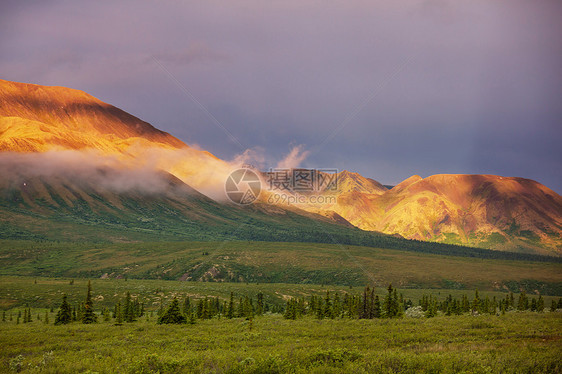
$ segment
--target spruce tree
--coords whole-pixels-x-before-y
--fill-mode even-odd
[[[227,317],[227,318],[232,319],[234,316],[234,296],[232,291],[230,294],[230,298],[228,306]]]
[[[121,306],[121,302],[119,301],[115,306],[115,325],[119,325],[118,326],[123,324],[123,315]]]
[[[542,313],[544,310],[544,298],[543,300],[542,295],[539,294],[539,297],[537,302],[536,311],[540,313]]]
[[[158,320],[158,324],[182,324],[187,322],[186,316],[182,314],[177,298],[174,298],[171,304],[165,312],[160,316]]]
[[[186,297],[183,304],[183,312],[186,316],[190,316],[191,312],[191,301],[189,296],[186,296]]]
[[[49,324],[49,311],[47,310],[45,311],[44,324]]]
[[[264,313],[264,296],[262,292],[259,292],[257,295],[257,302],[256,315],[260,316],[261,315]]]
[[[129,291],[127,291],[123,313],[125,322],[133,322],[136,320],[135,315],[135,309],[134,304],[132,301],[131,295]]]
[[[482,311],[481,310],[481,302],[479,296],[478,290],[475,290],[475,294],[474,299],[472,305],[472,311],[473,313]]]
[[[324,316],[327,318],[334,318],[333,316],[333,312],[331,299],[329,291],[326,291],[326,296],[324,302]]]
[[[378,295],[375,295],[375,298],[373,304],[373,317],[376,318],[380,318],[381,316],[381,306],[380,301]]]
[[[553,299],[551,303],[550,311],[553,312],[555,312],[557,308],[557,304],[555,300]]]
[[[95,313],[93,309],[93,303],[91,295],[91,283],[89,280],[88,285],[88,289],[83,311],[82,319],[82,323],[85,324],[89,324],[97,322],[97,316]]]
[[[334,297],[332,309],[333,318],[339,318],[341,315],[341,303],[339,295],[340,294],[336,292]]]
[[[67,297],[65,293],[63,296],[63,300],[55,318],[55,325],[66,324],[70,323],[72,320],[72,311],[70,305],[67,301]]]
[[[523,311],[528,309],[528,299],[525,293],[525,291],[522,291],[519,296],[517,308],[519,311]]]
[[[390,283],[387,289],[388,293],[385,297],[383,305],[384,313],[384,317],[389,318],[393,317],[393,289],[391,284]]]

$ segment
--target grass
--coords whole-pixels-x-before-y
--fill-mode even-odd
[[[391,283],[400,288],[440,288],[468,290],[474,289],[503,292],[524,290],[530,293],[541,293],[545,295],[562,295],[562,262],[531,262],[439,255],[397,250],[345,245],[335,245],[316,243],[291,243],[247,241],[205,242],[80,243],[5,240],[0,242],[0,276],[37,276],[98,279],[105,274],[111,278],[129,277],[127,278],[256,283],[276,283],[311,284],[361,287],[368,283],[382,288]]]
[[[359,295],[363,291],[363,287],[328,286],[305,284],[254,283],[184,282],[162,280],[110,279],[94,279],[92,284],[95,307],[99,309],[103,307],[112,308],[118,301],[123,299],[128,291],[149,309],[156,310],[162,301],[166,303],[175,297],[182,298],[189,296],[194,299],[216,296],[226,301],[232,291],[236,297],[249,296],[255,300],[258,293],[263,293],[266,302],[271,305],[284,306],[287,299],[293,297],[325,296],[326,291]],[[84,301],[88,282],[85,278],[72,280],[56,278],[1,276],[0,281],[0,311],[27,306],[38,308],[57,308],[60,304],[63,293],[67,295],[70,303],[76,304]],[[459,300],[464,294],[473,299],[474,290],[440,289],[399,289],[406,299],[410,299],[416,304],[424,294],[434,296],[439,300],[443,300],[450,294]],[[488,291],[480,291],[480,298],[505,298],[506,292]],[[554,296],[544,296],[547,309],[552,299],[559,300]],[[386,290],[378,287],[375,292],[380,296],[385,295]]]
[[[88,326],[77,323],[66,326],[45,325],[38,321],[26,324],[0,323],[0,371],[8,373],[21,362],[21,372],[64,373],[336,373],[417,373],[421,372],[444,373],[562,373],[562,314],[548,313],[511,313],[501,316],[442,316],[430,319],[366,320],[318,320],[307,318],[294,321],[285,320],[276,314],[258,317],[251,323],[243,319],[198,321],[195,325],[156,325],[154,320],[143,320],[117,327],[108,321]]]

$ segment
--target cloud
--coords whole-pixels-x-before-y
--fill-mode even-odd
[[[148,194],[159,194],[169,189],[169,179],[162,173],[154,169],[140,166],[136,167],[126,166],[115,157],[103,156],[94,151],[53,151],[42,153],[20,153],[4,152],[0,153],[0,173],[3,177],[3,187],[12,186],[18,186],[37,178],[47,181],[60,182],[59,178],[63,178],[64,183],[74,183],[79,186],[83,186],[97,190],[106,190],[117,193],[129,192],[133,191]]]
[[[82,89],[147,121],[187,142],[197,142],[223,159],[234,159],[240,151],[212,122],[198,106],[185,96],[149,57],[153,55],[235,136],[251,147],[260,146],[272,154],[280,153],[293,140],[312,149],[345,119],[347,114],[367,97],[411,55],[414,61],[384,85],[384,90],[364,108],[328,146],[308,157],[307,162],[353,169],[383,182],[397,182],[413,174],[427,175],[440,172],[472,173],[477,172],[530,177],[562,191],[561,173],[554,172],[561,148],[549,139],[559,139],[562,116],[557,99],[562,96],[560,17],[562,2],[555,0],[511,0],[462,2],[446,0],[315,2],[260,2],[243,0],[219,5],[214,2],[199,2],[124,0],[117,7],[105,2],[44,1],[31,3],[12,0],[0,2],[0,44],[4,52],[0,57],[0,70],[4,79]],[[502,157],[502,148],[489,146],[491,140],[516,150],[512,158]],[[528,133],[541,135],[539,141],[529,141]]]
[[[278,162],[276,168],[285,169],[298,168],[301,164],[308,156],[310,152],[305,150],[304,149],[304,145],[293,146],[289,154],[285,158]]]

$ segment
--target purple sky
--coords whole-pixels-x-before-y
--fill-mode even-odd
[[[196,144],[221,158],[231,159],[246,148],[261,148],[266,155],[266,166],[273,166],[296,144],[311,152],[302,166],[349,169],[387,184],[395,184],[415,173],[424,177],[439,173],[484,173],[535,179],[560,193],[562,185],[562,1],[487,0],[445,1],[226,1],[102,1],[85,4],[75,1],[0,1],[0,78],[47,85],[60,85],[80,89],[121,108],[192,144]],[[225,128],[243,145],[231,140],[221,127]]]

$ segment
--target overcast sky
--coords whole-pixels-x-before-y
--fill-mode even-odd
[[[84,2],[74,1],[0,1],[0,79],[77,88],[87,92],[226,160],[251,147],[265,154],[265,167],[273,166],[298,144],[310,153],[301,166],[345,169],[358,172],[386,184],[395,184],[415,173],[423,177],[440,173],[484,173],[535,179],[560,193],[562,189],[562,2],[505,0],[349,1],[110,1]]]

